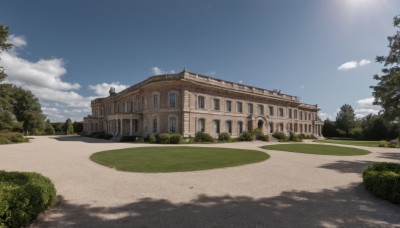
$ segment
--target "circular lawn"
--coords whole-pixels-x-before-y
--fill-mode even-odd
[[[94,162],[123,171],[153,173],[168,172],[178,172],[202,170],[226,167],[230,167],[259,162],[269,159],[269,155],[263,152],[255,150],[248,150],[224,148],[176,147],[171,147],[146,147],[130,148],[98,152],[91,155],[90,159]]]

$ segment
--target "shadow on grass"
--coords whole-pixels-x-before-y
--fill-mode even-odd
[[[342,227],[391,227],[400,224],[399,206],[375,197],[365,190],[363,185],[354,184],[348,187],[331,190],[325,190],[318,192],[296,191],[282,192],[279,196],[257,199],[245,196],[213,196],[201,195],[187,203],[178,204],[162,199],[143,198],[138,201],[115,207],[90,207],[90,205],[79,205],[64,201],[50,211],[32,226],[35,227],[319,227],[323,226]]]
[[[77,136],[56,136],[54,137],[50,137],[52,138],[62,142],[77,142],[94,143],[113,143],[116,142],[112,140],[108,140],[93,138],[89,137]]]
[[[336,161],[332,163],[325,164],[317,168],[324,168],[334,170],[338,172],[345,173],[355,173],[362,174],[363,171],[370,165],[374,163],[373,161],[359,161],[361,160],[353,161],[349,161],[339,160],[341,161]]]

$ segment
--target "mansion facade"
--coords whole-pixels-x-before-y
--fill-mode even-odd
[[[150,134],[171,133],[181,134],[185,137],[193,137],[197,131],[206,132],[216,138],[220,132],[229,132],[233,138],[239,136],[242,132],[258,128],[265,134],[271,134],[279,132],[313,135],[320,138],[323,123],[318,117],[319,106],[301,103],[298,97],[236,83],[201,75],[184,70],[180,73],[153,76],[118,93],[111,87],[109,96],[91,101],[92,114],[84,118],[84,131],[88,133],[104,131],[113,135],[116,140],[124,136],[146,136]]]

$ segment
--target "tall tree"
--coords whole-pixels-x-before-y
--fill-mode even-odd
[[[345,104],[340,108],[340,110],[336,117],[336,125],[338,129],[344,131],[346,136],[349,136],[350,131],[355,127],[355,114],[353,109],[351,105]]]
[[[393,20],[393,26],[397,29],[396,33],[392,36],[388,36],[389,46],[389,53],[385,56],[377,56],[375,61],[384,65],[382,69],[382,76],[374,75],[374,79],[378,81],[377,86],[370,86],[373,90],[373,95],[375,99],[373,104],[382,106],[383,110],[383,116],[389,120],[396,120],[400,115],[400,29],[400,16],[396,16]]]
[[[336,129],[336,125],[334,121],[331,121],[329,118],[324,121],[324,124],[322,128],[322,133],[324,137],[334,137],[338,136],[338,133]]]
[[[34,129],[39,131],[44,130],[45,125],[44,123],[45,117],[42,113],[41,106],[38,100],[30,91],[14,86],[13,88],[12,99],[13,112],[17,120],[23,123],[23,129],[25,134]]]
[[[68,118],[64,124],[63,126],[63,130],[64,130],[66,135],[69,135],[74,133],[73,123],[72,122],[70,118]]]
[[[11,44],[7,43],[7,39],[9,34],[8,27],[4,25],[0,25],[0,51],[2,51],[9,50],[12,46]],[[4,71],[4,69],[1,65],[0,67],[0,82],[4,80],[7,75],[6,74]]]

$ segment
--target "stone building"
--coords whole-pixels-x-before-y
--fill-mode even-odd
[[[301,103],[297,97],[283,94],[278,91],[271,91],[201,75],[184,70],[177,74],[168,74],[153,76],[118,93],[110,88],[110,96],[96,99],[91,102],[92,114],[84,118],[84,131],[88,133],[103,131],[110,133],[117,139],[123,136],[146,136],[153,133],[177,133],[187,137],[191,136],[200,131],[207,132],[216,138],[220,132],[228,132],[234,137],[239,136],[242,132],[256,128],[261,129],[264,134],[271,134],[277,131],[288,133],[293,132],[300,134],[312,134],[317,137],[321,136],[323,122],[319,119],[317,114],[320,109],[315,105]]]

